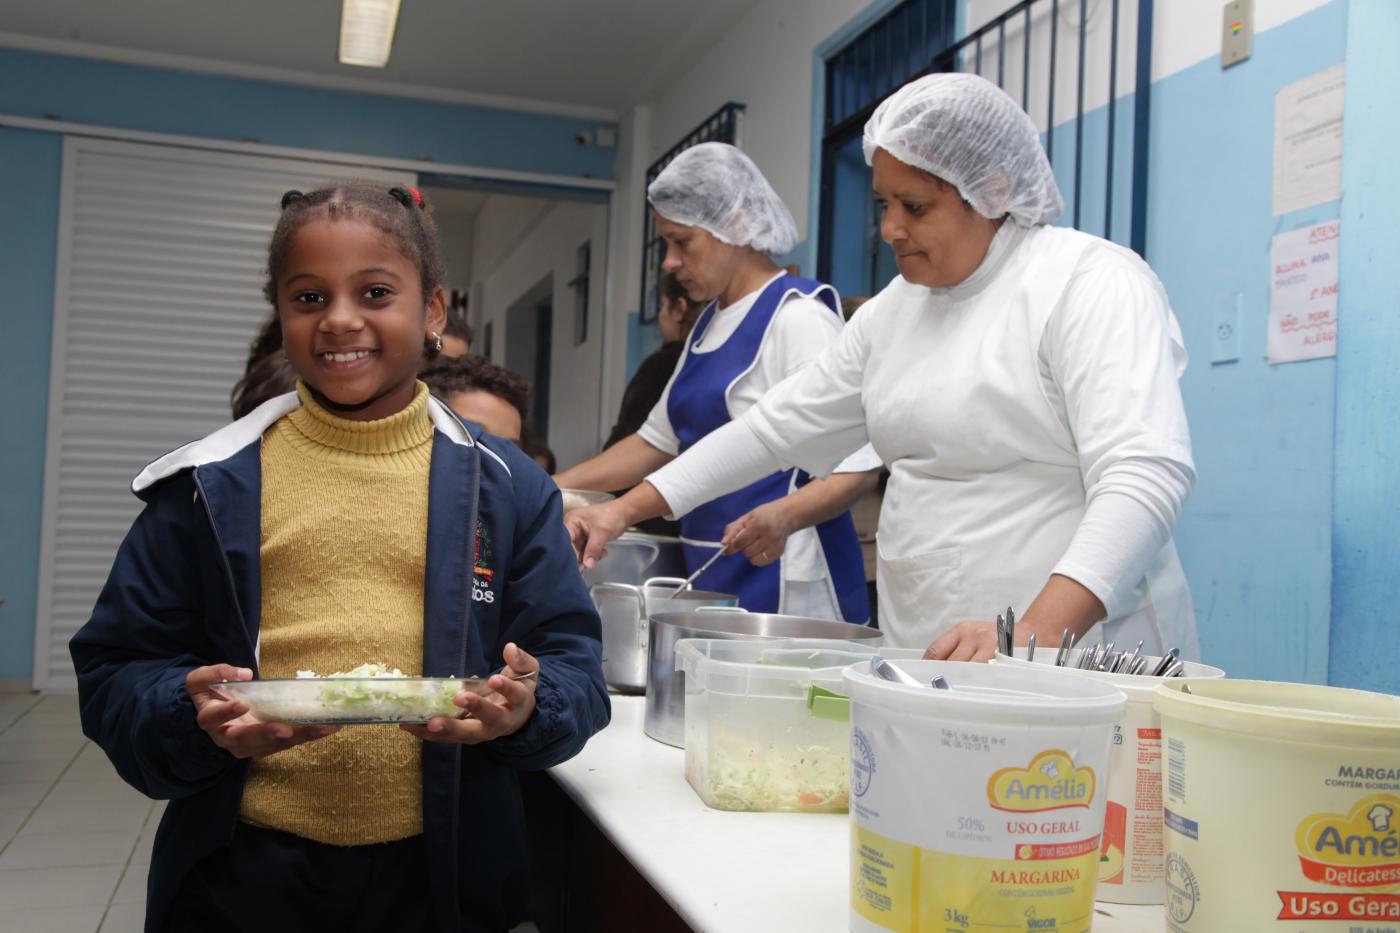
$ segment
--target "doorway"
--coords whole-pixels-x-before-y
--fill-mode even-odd
[[[524,377],[532,386],[532,408],[528,425],[541,437],[549,437],[549,411],[553,324],[553,275],[549,274],[508,308],[506,319],[505,366]]]
[[[616,412],[603,410],[603,351],[606,335],[605,300],[608,234],[608,204],[598,199],[560,196],[557,192],[509,190],[500,186],[464,188],[437,177],[425,180],[422,191],[434,207],[448,268],[448,289],[468,296],[468,319],[475,333],[470,350],[514,371],[532,387],[531,428],[553,452],[562,468],[596,455]]]

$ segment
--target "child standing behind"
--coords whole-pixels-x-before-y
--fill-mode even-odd
[[[143,793],[171,800],[158,831],[148,884],[146,931],[288,929],[502,931],[522,919],[526,882],[525,834],[515,771],[546,768],[572,756],[609,718],[596,617],[562,524],[559,493],[547,475],[512,445],[484,441],[414,379],[425,349],[440,348],[444,316],[443,271],[432,220],[417,192],[346,184],[287,196],[271,243],[266,294],[280,316],[286,357],[300,378],[296,391],[269,402],[240,421],[152,462],[132,484],[146,505],[123,544],[91,618],[71,642],[85,734],[103,747],[123,778]],[[219,681],[293,677],[300,668],[329,673],[374,661],[426,676],[488,675],[503,663],[510,673],[539,675],[522,683],[493,675],[494,699],[458,694],[466,719],[439,717],[422,726],[324,727],[257,722],[244,704],[218,698],[209,687]]]

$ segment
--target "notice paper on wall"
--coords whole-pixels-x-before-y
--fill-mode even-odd
[[[1345,66],[1340,64],[1278,90],[1275,101],[1274,179],[1274,215],[1280,215],[1340,198]]]
[[[1336,348],[1339,271],[1338,252],[1340,221],[1335,220],[1276,235],[1273,239],[1270,252],[1271,276],[1267,347],[1268,361],[1273,364],[1336,356]]]

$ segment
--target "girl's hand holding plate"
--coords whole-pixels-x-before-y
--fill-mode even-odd
[[[518,732],[535,710],[535,692],[540,662],[511,642],[504,649],[505,669],[489,678],[487,684],[493,692],[485,696],[464,692],[457,693],[453,703],[464,710],[462,718],[435,717],[425,724],[404,724],[399,727],[426,741],[477,744]],[[530,674],[537,675],[520,681],[512,678]]]

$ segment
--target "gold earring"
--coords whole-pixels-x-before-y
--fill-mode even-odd
[[[438,352],[442,351],[444,346],[441,334],[433,331],[432,336],[434,339],[434,350]]]

